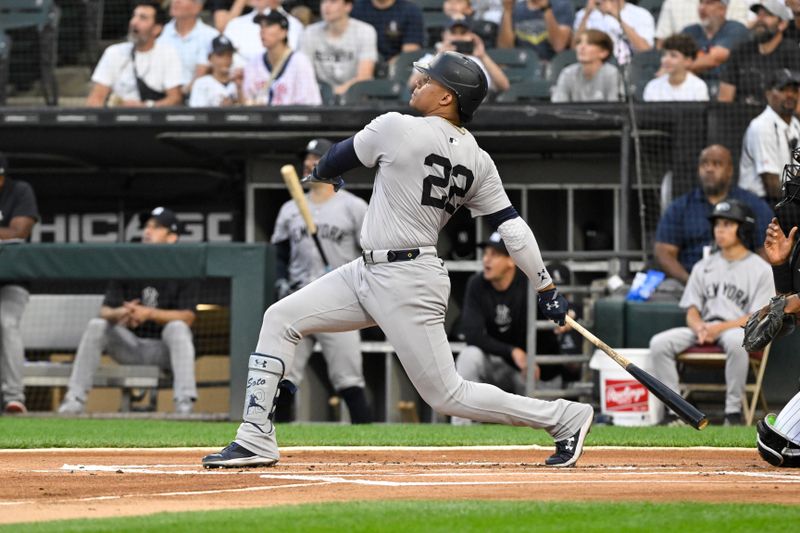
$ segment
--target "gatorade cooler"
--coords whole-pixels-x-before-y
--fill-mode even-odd
[[[663,404],[643,385],[637,381],[626,371],[602,351],[596,350],[590,362],[590,368],[599,371],[599,379],[601,412],[612,417],[614,425],[625,426],[648,426],[657,424],[663,416]],[[652,374],[648,349],[617,349],[617,352],[639,367]]]

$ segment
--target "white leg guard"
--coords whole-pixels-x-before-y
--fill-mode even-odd
[[[256,353],[250,355],[243,418],[244,422],[255,425],[261,432],[268,434],[273,432],[272,419],[279,385],[283,377],[285,369],[283,361],[277,357]]]

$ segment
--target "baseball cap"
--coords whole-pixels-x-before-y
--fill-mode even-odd
[[[267,14],[259,14],[254,17],[254,23],[259,24],[263,23],[267,25],[277,24],[284,29],[288,29],[289,25],[288,19],[283,14],[276,10],[272,10]]]
[[[470,21],[466,18],[455,18],[450,20],[446,26],[448,30],[452,30],[453,28],[460,27],[464,28],[471,31],[471,26]]]
[[[313,154],[321,157],[325,155],[331,147],[333,143],[327,139],[323,138],[316,138],[309,141],[305,148],[304,154]]]
[[[213,54],[221,55],[228,53],[235,53],[236,50],[232,42],[224,35],[220,34],[212,40],[211,45],[211,50]]]
[[[141,226],[144,226],[149,220],[153,219],[161,226],[167,228],[171,233],[181,234],[181,225],[177,217],[173,211],[167,208],[159,206],[148,213],[143,213],[140,217]]]
[[[756,0],[758,1],[750,6],[750,10],[755,13],[757,13],[759,7],[764,8],[773,15],[788,21],[794,18],[790,9],[780,0]]]
[[[771,71],[767,77],[766,89],[782,89],[790,85],[800,86],[800,76],[795,72],[787,68],[782,68]]]
[[[500,235],[498,232],[493,232],[490,236],[487,241],[478,244],[481,248],[490,247],[502,253],[502,254],[509,255],[507,248]]]
[[[555,261],[549,264],[547,267],[548,272],[554,284],[559,285],[570,285],[572,282],[572,271],[563,263]]]

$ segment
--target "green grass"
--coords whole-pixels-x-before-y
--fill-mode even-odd
[[[651,503],[567,503],[492,501],[434,502],[428,501],[393,501],[386,502],[328,503],[243,510],[188,513],[165,513],[141,517],[50,522],[0,527],[0,532],[23,531],[32,533],[107,532],[144,532],[167,531],[177,533],[278,531],[283,532],[303,531],[407,533],[411,532],[544,531],[569,533],[647,531],[672,532],[748,532],[793,531],[800,522],[800,506],[686,503],[655,504]]]
[[[234,438],[237,424],[231,423],[152,420],[109,420],[0,417],[0,449],[60,447],[165,447],[222,446]],[[353,426],[333,424],[278,425],[278,438],[281,446],[349,445],[356,446],[382,445],[389,446],[515,445],[552,445],[552,439],[543,431],[533,431],[528,428],[488,425],[477,425],[469,427],[456,427],[444,424],[379,424],[364,426]],[[587,445],[650,446],[679,446],[754,447],[755,429],[751,427],[730,427],[712,426],[700,432],[691,428],[651,427],[621,427],[595,426],[588,438]]]

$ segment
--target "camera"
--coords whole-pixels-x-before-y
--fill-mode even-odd
[[[456,51],[463,54],[468,55],[472,54],[474,50],[474,40],[461,40],[457,41],[452,41]]]

